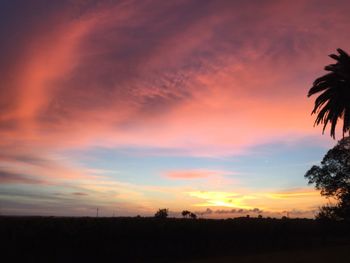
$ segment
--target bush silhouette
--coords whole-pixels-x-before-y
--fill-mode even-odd
[[[190,215],[189,213],[190,218],[195,219],[197,219],[197,215],[191,212]]]
[[[191,213],[191,212],[187,210],[183,210],[181,214],[182,214],[183,217],[186,217],[190,215]]]
[[[164,208],[163,209],[159,209],[155,214],[154,216],[155,218],[164,219],[168,217],[168,209]]]

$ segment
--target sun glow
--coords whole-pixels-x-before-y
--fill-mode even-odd
[[[234,208],[249,209],[253,208],[253,207],[246,205],[243,204],[244,201],[250,199],[255,199],[255,197],[254,196],[238,194],[239,193],[219,192],[212,192],[197,191],[193,192],[188,193],[190,196],[205,200],[205,202],[203,203],[198,203],[193,206],[206,207],[225,207]]]
[[[192,206],[203,207],[210,207],[214,208],[216,207],[240,209],[244,209],[249,210],[257,208],[261,210],[280,213],[285,210],[292,210],[297,202],[299,210],[307,211],[311,209],[315,203],[321,204],[326,202],[326,199],[320,196],[319,192],[312,189],[295,189],[287,192],[278,192],[274,193],[268,192],[257,192],[253,193],[247,190],[240,192],[242,193],[232,192],[204,191],[195,191],[186,193],[189,195],[204,202],[195,202]]]

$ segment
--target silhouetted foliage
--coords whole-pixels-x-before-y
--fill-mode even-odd
[[[182,214],[183,217],[186,217],[190,215],[191,213],[191,212],[187,210],[183,210],[181,214]]]
[[[159,209],[155,214],[155,216],[154,214],[155,218],[164,219],[168,217],[168,209],[164,208],[163,209]]]
[[[197,215],[191,212],[190,215],[189,213],[190,218],[195,219],[197,219]]]
[[[325,206],[321,208],[318,218],[323,218],[327,217],[333,219],[350,219],[350,137],[346,137],[340,140],[336,146],[327,152],[319,166],[314,165],[304,176],[309,180],[309,184],[315,184],[316,189],[320,190],[322,195],[336,199],[339,202],[334,206]]]
[[[339,211],[338,210],[338,205],[333,206],[331,205],[324,205],[326,206],[321,206],[317,215],[316,214],[316,219],[321,220],[341,220],[341,219],[338,215]]]
[[[187,210],[183,210],[185,211],[181,211],[183,212],[181,213],[184,218],[190,217],[192,219],[197,219],[197,215],[192,212],[191,212]]]
[[[323,133],[328,123],[332,124],[331,125],[330,135],[335,139],[335,130],[338,119],[343,119],[343,136],[346,132],[350,132],[350,57],[346,52],[339,48],[338,51],[339,55],[334,54],[328,55],[337,61],[337,63],[326,66],[324,69],[331,72],[316,79],[308,93],[308,97],[320,92],[322,92],[316,99],[312,114],[317,114],[315,125],[323,124]]]

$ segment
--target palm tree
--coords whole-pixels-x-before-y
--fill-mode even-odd
[[[339,55],[334,54],[328,55],[337,61],[337,63],[326,66],[324,69],[331,72],[316,79],[308,93],[308,97],[320,92],[322,92],[316,99],[312,114],[317,114],[315,125],[323,124],[323,134],[328,123],[330,123],[331,127],[330,133],[331,137],[335,138],[335,130],[338,119],[343,119],[343,138],[345,133],[350,132],[350,57],[346,52],[339,48],[337,50]]]

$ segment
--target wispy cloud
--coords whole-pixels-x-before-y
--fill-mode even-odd
[[[78,196],[87,196],[88,194],[87,193],[79,192],[76,192],[72,193],[73,195]]]
[[[198,179],[212,177],[219,177],[225,175],[231,175],[235,173],[233,173],[228,171],[218,170],[213,170],[197,169],[194,169],[190,170],[174,170],[163,173],[164,176],[171,179]]]
[[[42,180],[39,180],[31,177],[15,173],[6,171],[0,171],[0,185],[3,184],[44,184],[46,183]]]
[[[10,104],[2,114],[2,135],[7,142],[20,143],[24,141],[29,144],[53,148],[87,147],[97,145],[108,147],[131,146],[181,149],[183,154],[202,155],[220,155],[241,152],[254,144],[267,142],[279,138],[304,136],[317,133],[312,129],[312,122],[307,113],[311,108],[305,97],[305,87],[325,62],[325,54],[338,45],[346,46],[349,42],[348,36],[337,33],[345,30],[347,23],[334,24],[331,31],[319,26],[335,19],[346,21],[348,17],[344,7],[319,5],[315,10],[313,3],[302,1],[292,8],[288,2],[262,4],[258,1],[254,4],[232,2],[190,1],[175,3],[164,3],[158,0],[147,3],[111,3],[102,1],[98,6],[89,7],[62,4],[51,10],[47,23],[55,26],[53,31],[34,20],[28,22],[29,33],[24,36],[28,41],[15,42],[26,61],[9,69],[8,75],[17,75],[16,79],[9,78],[7,84],[13,87],[15,97],[6,99]],[[4,93],[2,97],[7,98],[11,93]]]

